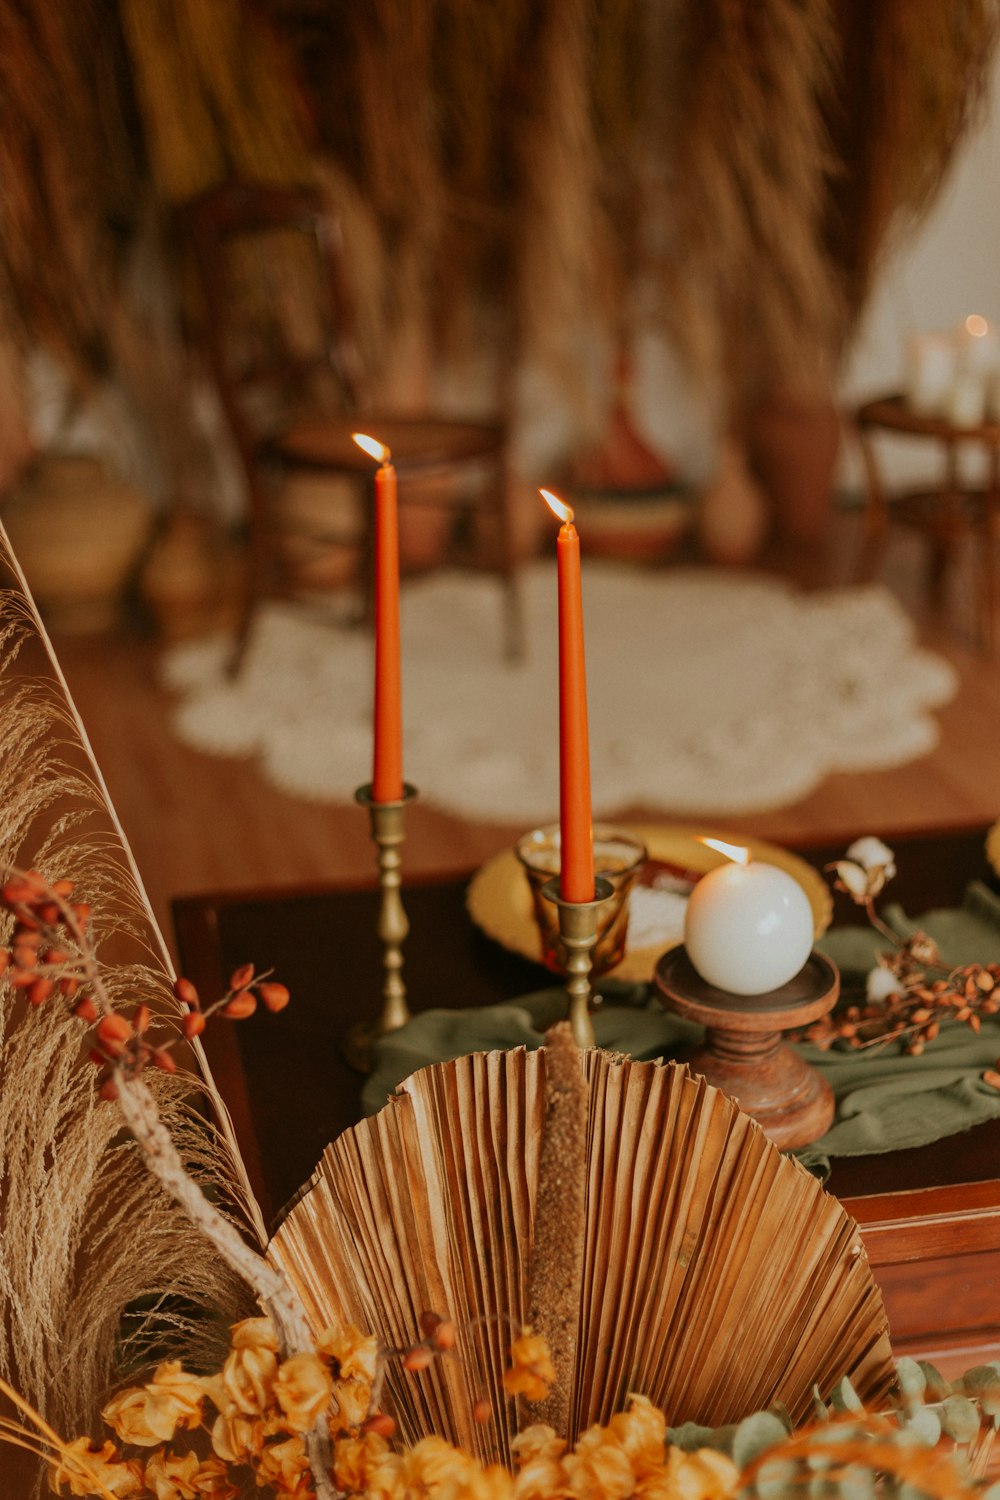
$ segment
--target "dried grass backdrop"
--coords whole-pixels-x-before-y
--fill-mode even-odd
[[[167,404],[172,422],[158,421],[160,445],[173,442],[191,372],[172,345],[183,343],[183,278],[169,213],[176,203],[229,174],[291,179],[320,174],[341,210],[358,275],[366,343],[384,371],[419,392],[446,353],[469,355],[489,343],[516,351],[505,372],[530,359],[554,369],[585,406],[579,351],[595,336],[609,357],[638,321],[659,322],[691,360],[698,386],[732,420],[767,384],[821,385],[836,365],[860,313],[883,247],[930,203],[960,138],[977,116],[999,27],[997,0],[884,0],[765,0],[571,0],[546,8],[521,0],[471,6],[462,0],[215,0],[84,0],[73,6],[0,3],[0,266],[24,341],[56,350],[81,382],[112,371],[151,413]],[[175,268],[173,312],[143,306],[132,271],[139,246],[155,238]],[[184,459],[174,452],[167,465],[183,489]],[[144,365],[135,350],[151,342],[155,357]]]

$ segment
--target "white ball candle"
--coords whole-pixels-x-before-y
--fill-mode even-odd
[[[734,994],[757,995],[779,988],[799,973],[811,953],[814,930],[813,914],[804,890],[790,874],[770,864],[754,861],[730,862],[703,875],[692,890],[685,917],[684,943],[691,962],[701,977],[714,986]]]

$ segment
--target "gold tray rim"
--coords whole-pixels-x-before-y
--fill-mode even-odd
[[[821,936],[829,927],[833,912],[833,892],[820,873],[799,856],[777,844],[745,834],[692,824],[656,823],[625,823],[615,826],[642,839],[651,858],[683,863],[688,868],[707,872],[726,858],[698,841],[707,837],[749,848],[752,857],[777,865],[793,876],[803,888],[813,912],[815,937]],[[471,879],[466,894],[466,907],[471,920],[488,936],[507,949],[536,962],[541,962],[541,943],[533,915],[529,887],[513,848],[508,848],[484,863]],[[608,977],[637,982],[651,980],[657,959],[674,944],[669,943],[630,950]]]

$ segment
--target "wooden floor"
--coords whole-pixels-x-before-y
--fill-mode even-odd
[[[168,697],[156,683],[157,644],[138,633],[109,637],[55,636],[58,651],[156,909],[170,938],[169,899],[178,894],[359,879],[372,874],[372,854],[364,814],[354,806],[331,807],[291,798],[266,785],[251,763],[205,756],[183,747],[170,735]],[[786,808],[746,818],[724,817],[724,826],[778,841],[848,837],[864,831],[889,837],[897,830],[990,820],[1000,815],[1000,663],[975,650],[968,624],[968,579],[955,575],[949,617],[932,619],[921,605],[921,558],[915,540],[903,537],[891,550],[884,578],[919,619],[922,641],[950,657],[962,677],[958,697],[940,712],[941,743],[933,753],[901,769],[831,777],[811,795]],[[405,850],[405,870],[415,874],[471,867],[510,843],[520,827],[463,822],[419,804],[412,811]],[[857,541],[855,517],[841,516],[827,557],[798,560],[783,569],[800,582],[849,582]],[[669,811],[634,808],[634,817],[665,821]]]

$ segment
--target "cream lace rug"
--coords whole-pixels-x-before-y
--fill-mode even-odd
[[[771,578],[700,570],[647,573],[593,561],[584,577],[593,796],[598,816],[637,806],[673,813],[743,813],[786,805],[809,793],[829,772],[894,767],[930,751],[939,737],[931,711],[955,694],[957,675],[945,660],[916,647],[911,622],[891,594],[878,585],[804,595]],[[528,659],[512,667],[501,658],[501,597],[495,579],[466,574],[437,574],[403,587],[404,771],[427,802],[467,818],[522,823],[553,818],[558,812],[556,585],[551,563],[527,565],[522,576]],[[164,662],[166,682],[179,696],[175,731],[185,743],[207,753],[256,758],[265,777],[287,792],[314,800],[347,801],[370,774],[371,642],[363,632],[329,625],[295,607],[275,605],[261,612],[238,682],[224,677],[225,640],[188,643],[171,649]]]

